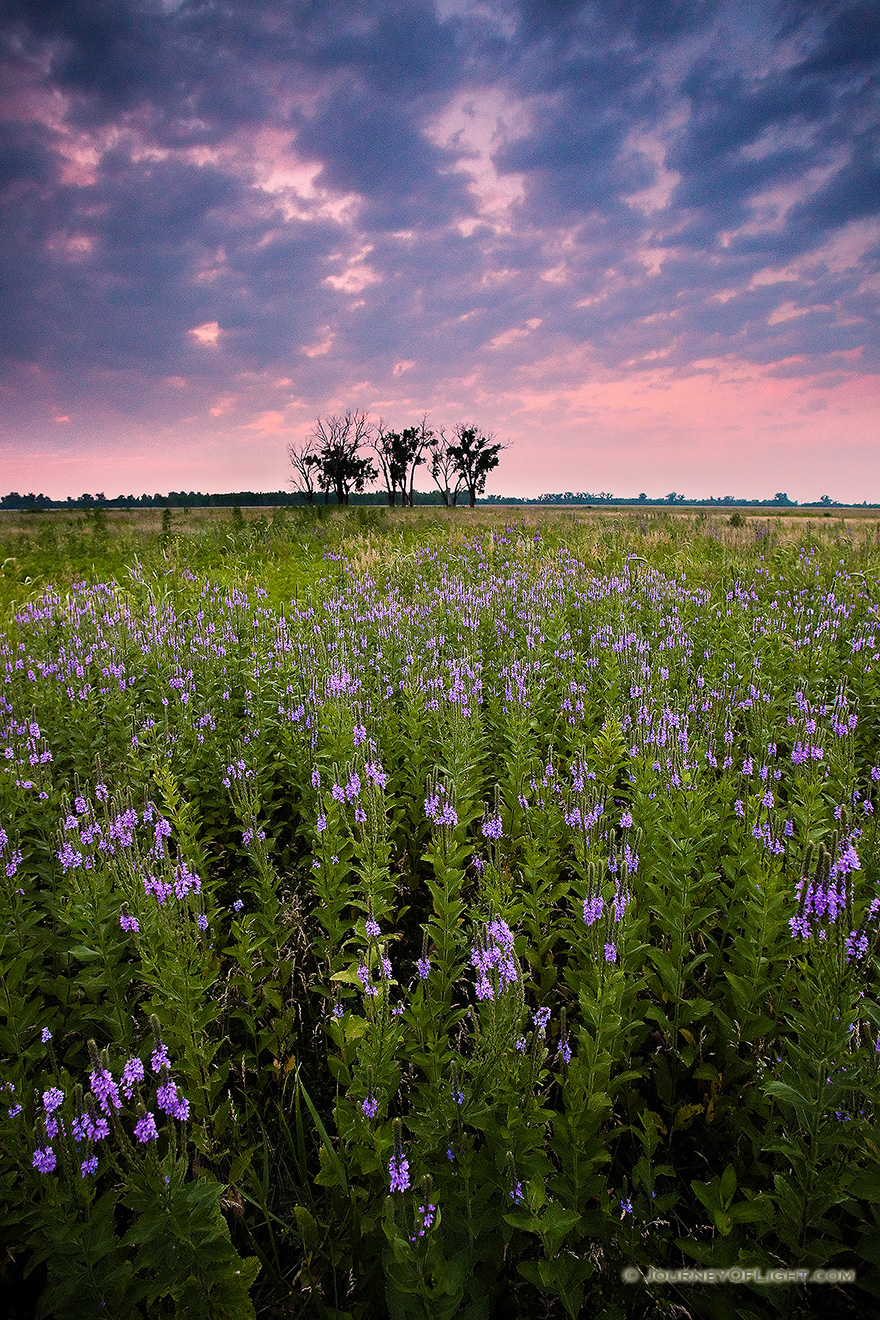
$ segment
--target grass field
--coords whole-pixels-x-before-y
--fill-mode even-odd
[[[880,781],[880,521],[872,511],[755,511],[336,509],[0,515],[0,1242],[0,1284],[14,1316],[532,1317],[869,1315],[880,1297],[880,1199],[877,786]],[[659,1271],[734,1270],[721,1285]]]

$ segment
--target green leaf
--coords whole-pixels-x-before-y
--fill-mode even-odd
[[[796,1089],[788,1084],[777,1081],[771,1081],[764,1084],[764,1091],[790,1105],[800,1112],[810,1112],[814,1107],[812,1103]]]

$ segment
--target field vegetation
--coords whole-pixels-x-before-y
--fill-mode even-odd
[[[879,999],[880,523],[874,518],[662,512],[314,509],[3,514],[0,523],[0,1284],[11,1316],[435,1318],[867,1315],[880,1297]],[[712,1268],[765,1274],[724,1286],[652,1278],[651,1271]],[[773,1287],[771,1270],[802,1270],[800,1281]]]

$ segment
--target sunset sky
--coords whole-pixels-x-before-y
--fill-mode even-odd
[[[428,415],[435,427],[470,421],[511,443],[487,490],[516,496],[560,491],[737,496],[880,501],[880,106],[880,7],[875,0],[178,0],[0,0],[0,490],[66,495],[283,488],[289,479],[286,444],[306,434],[318,415],[358,408],[399,428]]]

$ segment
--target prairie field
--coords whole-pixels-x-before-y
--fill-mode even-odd
[[[880,1300],[880,1006],[877,983],[880,918],[880,519],[873,510],[775,511],[301,508],[0,515],[0,1299],[11,1317],[293,1317],[352,1320],[686,1317],[868,1316]]]

